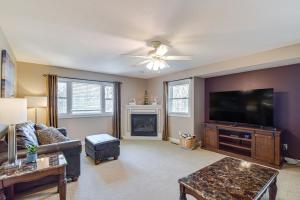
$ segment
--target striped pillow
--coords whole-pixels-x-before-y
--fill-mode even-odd
[[[66,137],[55,128],[53,127],[48,127],[48,128],[40,130],[37,131],[37,135],[38,139],[40,145],[50,144],[62,142],[67,141],[71,140],[70,139]]]

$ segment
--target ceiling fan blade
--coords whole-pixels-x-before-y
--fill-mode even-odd
[[[151,62],[151,60],[146,60],[144,61],[143,61],[137,64],[137,65],[141,65]]]
[[[163,59],[166,60],[191,60],[192,59],[191,56],[164,56]]]
[[[149,59],[150,57],[149,56],[145,56],[133,55],[127,55],[130,57],[140,58]]]

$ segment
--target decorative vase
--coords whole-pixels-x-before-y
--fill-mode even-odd
[[[27,162],[32,162],[30,163],[35,162],[36,162],[38,156],[37,153],[27,153]]]
[[[145,90],[144,99],[144,105],[149,105],[149,102],[147,90]]]

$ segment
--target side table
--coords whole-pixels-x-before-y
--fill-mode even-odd
[[[58,176],[58,189],[60,200],[66,200],[66,174],[65,170],[67,163],[65,158],[62,153],[53,153],[51,154],[40,155],[35,163],[27,163],[25,159],[21,159],[21,166],[17,167],[10,168],[6,168],[3,166],[0,167],[0,189],[7,189],[7,198],[10,200],[14,200],[14,184],[25,182],[29,182],[44,178],[48,176]]]

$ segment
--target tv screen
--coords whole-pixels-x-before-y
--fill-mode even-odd
[[[210,93],[210,102],[209,119],[215,121],[229,122],[250,124],[264,126],[273,127],[273,89],[255,89],[257,90],[243,91],[236,91],[216,92]]]

